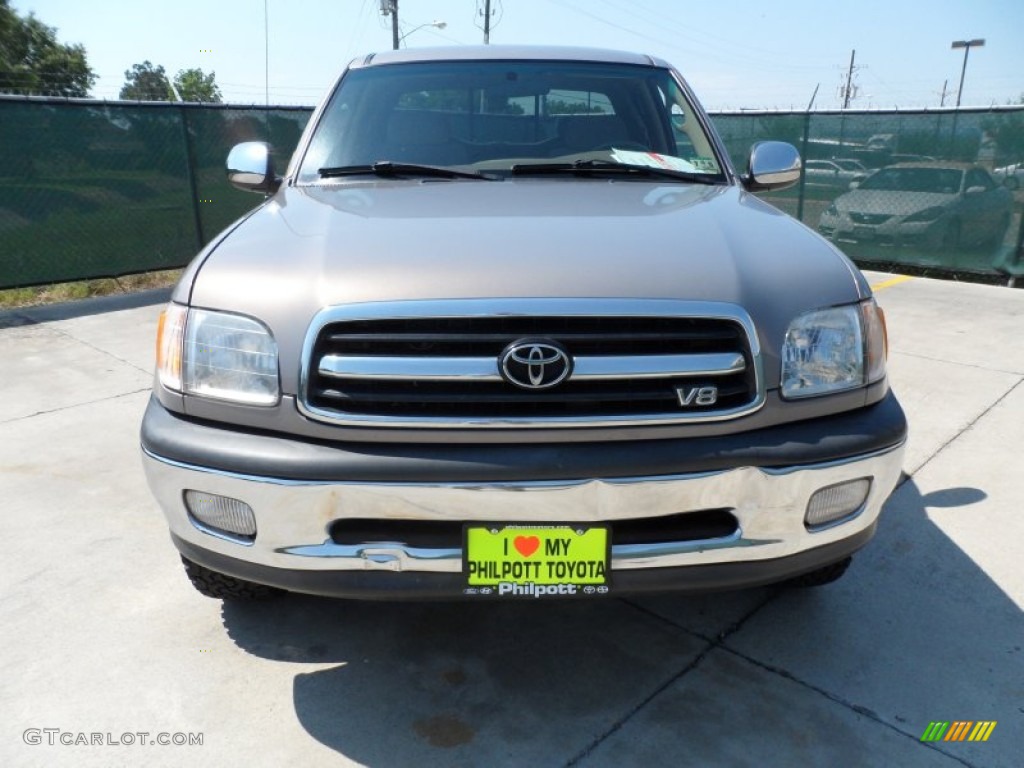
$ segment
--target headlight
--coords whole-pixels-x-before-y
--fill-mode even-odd
[[[160,315],[158,323],[156,358],[159,381],[164,387],[176,391],[181,391],[182,345],[187,310],[180,305],[172,304]]]
[[[254,405],[275,405],[279,398],[278,356],[276,344],[268,329],[257,320],[241,315],[186,308],[172,304],[161,317],[158,331],[157,354],[158,375],[162,386],[175,391]]]
[[[924,222],[933,221],[944,215],[945,209],[940,206],[934,206],[922,210],[908,216],[904,221],[911,222]]]
[[[805,313],[794,320],[787,331],[782,356],[781,394],[786,400],[830,393],[856,388],[880,379],[885,374],[886,343],[884,317],[873,299],[860,304]]]

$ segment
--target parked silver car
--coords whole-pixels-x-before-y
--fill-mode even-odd
[[[832,163],[839,165],[844,170],[854,172],[866,177],[870,172],[862,162],[856,159],[850,158],[842,158],[834,157],[830,159]]]
[[[819,231],[837,241],[951,248],[1001,242],[1011,221],[1013,198],[1011,193],[996,183],[986,169],[965,164],[926,162],[893,165],[880,169],[829,205],[819,219]]]
[[[665,62],[643,55],[597,50],[486,47],[387,52],[354,59],[310,121],[283,177],[276,176],[266,144],[242,143],[228,157],[228,176],[235,185],[270,197],[214,239],[186,269],[160,322],[156,381],[140,434],[146,473],[194,587],[213,598],[255,598],[285,590],[349,597],[547,598],[732,588],[782,580],[816,586],[836,579],[873,534],[883,503],[899,479],[907,422],[887,383],[884,319],[862,274],[836,247],[750,193],[793,184],[801,164],[793,146],[757,143],[739,173],[683,78]]]
[[[804,164],[805,186],[810,189],[818,188],[831,191],[846,190],[852,182],[863,180],[869,174],[864,170],[851,170],[835,160],[807,160]]]

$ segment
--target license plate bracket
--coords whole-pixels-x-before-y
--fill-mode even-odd
[[[466,524],[463,529],[463,573],[466,579],[464,594],[502,597],[576,597],[606,595],[610,593],[610,531],[607,525],[578,524]]]

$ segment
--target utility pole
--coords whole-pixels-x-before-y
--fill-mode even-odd
[[[817,94],[820,87],[820,83],[818,83],[814,90],[806,111],[810,112],[813,107],[814,102]]]
[[[852,78],[854,69],[855,53],[855,49],[851,51],[850,65],[849,65],[844,95],[843,110],[848,109],[852,92]]]
[[[485,0],[484,19],[484,34],[483,41],[485,45],[489,44],[491,5],[491,0]]]
[[[398,0],[380,0],[381,12],[383,16],[391,15],[392,19],[392,34],[393,50],[398,50],[400,43],[398,15]]]
[[[267,1],[263,0],[263,94],[266,98],[266,105],[270,106],[270,11],[266,9]]]

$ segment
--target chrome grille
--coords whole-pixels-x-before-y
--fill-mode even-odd
[[[877,225],[885,222],[892,218],[892,214],[875,214],[851,212],[849,215],[852,221],[858,224],[864,224]]]
[[[651,302],[658,312],[644,302],[563,300],[533,300],[537,313],[478,311],[481,305],[498,310],[510,300],[491,302],[411,302],[394,305],[365,305],[327,310],[314,324],[305,347],[302,408],[311,417],[343,423],[419,426],[579,426],[728,418],[748,412],[761,404],[758,352],[749,319],[735,308],[724,316],[699,316],[694,307],[677,302]],[[549,389],[533,391],[512,385],[500,374],[499,357],[510,344],[523,339],[546,339],[561,345],[574,359],[574,370],[569,379]],[[714,386],[718,392],[714,404],[702,404],[693,398],[684,406],[679,392]],[[387,308],[402,315],[387,317]],[[542,310],[560,308],[562,314]]]

